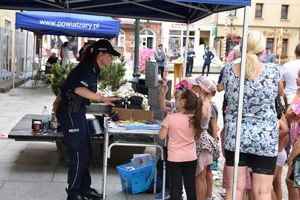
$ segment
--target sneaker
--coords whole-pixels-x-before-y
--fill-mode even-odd
[[[162,197],[162,192],[159,193],[155,195],[155,200],[162,200],[163,198],[162,199],[163,195]],[[167,190],[165,192],[165,199],[164,197],[165,200],[170,199],[170,192],[171,191]]]

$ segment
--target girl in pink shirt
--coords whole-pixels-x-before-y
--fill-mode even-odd
[[[181,94],[180,98],[177,99],[176,104],[180,111],[176,113],[168,114],[162,123],[162,126],[159,133],[159,138],[162,140],[168,136],[168,155],[167,164],[169,171],[171,190],[171,199],[178,200],[181,198],[182,188],[182,179],[183,179],[188,200],[196,200],[195,181],[195,176],[197,164],[196,146],[194,138],[203,131],[201,125],[198,123],[202,116],[202,101],[192,91],[188,89]]]

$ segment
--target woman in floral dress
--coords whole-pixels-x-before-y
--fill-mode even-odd
[[[240,157],[238,170],[237,199],[242,199],[246,184],[246,177],[248,168],[252,168],[252,185],[255,199],[260,200],[271,200],[273,177],[277,159],[278,141],[278,122],[275,107],[275,99],[278,93],[278,88],[280,77],[280,71],[279,66],[271,63],[264,64],[260,62],[258,57],[265,48],[265,39],[261,32],[254,31],[248,33],[244,94],[242,113],[240,149]],[[228,181],[226,197],[227,200],[232,199],[234,162],[234,156],[236,145],[236,128],[238,109],[240,77],[240,63],[234,64],[231,63],[225,66],[224,72],[224,76],[221,83],[225,90],[225,95],[228,102],[227,109],[228,113],[225,119],[225,151]]]

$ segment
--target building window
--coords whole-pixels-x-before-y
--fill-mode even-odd
[[[186,37],[186,31],[182,30],[170,30],[169,33],[169,44],[168,49],[170,54],[177,54],[182,55],[185,49]],[[195,31],[189,31],[189,44],[187,45],[194,47],[195,41]]]
[[[154,32],[148,29],[145,29],[140,32],[140,45],[144,47],[151,48],[151,49],[155,47],[155,43],[153,42],[155,42],[154,38],[155,38]]]
[[[230,10],[229,12],[229,16],[236,16],[236,10]]]
[[[194,47],[195,41],[195,31],[189,31],[189,42],[188,47]],[[185,48],[186,38],[186,31],[183,31],[183,48]]]
[[[288,19],[288,10],[289,6],[287,5],[282,5],[281,10],[281,19]]]
[[[5,28],[4,26],[5,30],[9,31],[7,30],[11,30],[11,22],[10,21],[5,19]]]
[[[263,8],[263,4],[261,3],[256,3],[255,14],[255,18],[262,18]]]
[[[288,43],[288,39],[282,39],[282,48],[281,57],[286,58],[287,57]]]
[[[268,48],[272,50],[273,53],[274,47],[274,38],[267,38],[266,48],[268,49]]]

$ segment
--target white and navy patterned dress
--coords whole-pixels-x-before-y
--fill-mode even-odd
[[[279,127],[275,107],[275,99],[278,93],[278,86],[280,78],[280,70],[278,65],[270,63],[267,63],[261,74],[253,80],[245,80],[244,94],[241,130],[240,147],[240,152],[253,154],[262,156],[273,157],[277,155],[278,147],[278,135]],[[236,127],[238,108],[239,82],[239,77],[233,73],[232,63],[225,66],[222,82],[225,90],[225,96],[228,100],[227,113],[225,119],[225,129],[226,133],[225,140],[225,149],[231,151],[235,151]]]

